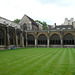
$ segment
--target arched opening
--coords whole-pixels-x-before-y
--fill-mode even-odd
[[[9,32],[10,39],[9,37],[10,41],[10,45],[14,45],[14,36],[12,31]]]
[[[28,41],[28,45],[35,45],[35,37],[33,35],[29,34],[27,35]]]
[[[4,32],[1,28],[0,31],[0,45],[4,45]]]
[[[63,44],[66,45],[74,45],[74,36],[71,34],[70,33],[66,34],[63,38]]]
[[[39,34],[38,41],[38,45],[47,45],[47,39],[46,35],[42,34],[40,36]]]
[[[58,34],[53,34],[50,38],[50,45],[60,45],[61,43],[60,38]]]

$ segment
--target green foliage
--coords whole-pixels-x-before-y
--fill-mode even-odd
[[[15,19],[14,22],[18,24],[20,21],[20,19]]]
[[[43,25],[43,30],[45,30],[46,26],[48,30],[48,28],[47,23],[44,21],[42,22],[38,20],[35,20],[35,22],[38,22]]]

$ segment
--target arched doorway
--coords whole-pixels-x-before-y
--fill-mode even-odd
[[[60,45],[61,43],[60,36],[57,34],[53,34],[50,38],[50,45]]]
[[[74,36],[71,34],[70,33],[66,34],[63,38],[63,44],[66,45],[74,45]]]
[[[0,45],[4,45],[4,32],[1,28],[0,31]]]
[[[45,34],[41,34],[40,36],[39,34],[38,41],[38,45],[47,45],[47,38]]]
[[[28,34],[27,36],[28,40],[28,45],[33,45],[31,46],[35,45],[35,38],[32,34]]]

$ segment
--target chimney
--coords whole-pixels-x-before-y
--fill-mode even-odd
[[[54,24],[56,28],[56,23],[54,23]]]

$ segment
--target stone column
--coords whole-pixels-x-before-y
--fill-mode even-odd
[[[61,48],[63,48],[63,39],[61,37]]]
[[[23,31],[22,34],[22,46],[24,49],[24,40]]]
[[[16,45],[18,48],[18,38],[16,33]]]
[[[63,48],[63,34],[62,33],[64,32],[60,31],[60,35],[61,43],[61,48]]]
[[[37,33],[35,33],[35,47],[37,47]]]
[[[49,37],[48,35],[47,42],[47,47],[49,47]]]
[[[15,40],[16,43],[17,48],[18,46],[18,41],[17,32],[15,28],[15,36],[16,42]]]
[[[47,43],[47,47],[49,47],[49,30],[48,32]]]
[[[13,44],[15,47],[16,43],[16,39],[15,32],[15,27],[13,31],[14,32],[13,35]]]
[[[9,26],[7,29],[7,43],[9,49],[10,44],[9,33]]]
[[[5,28],[4,39],[4,44],[6,47],[6,30]]]
[[[24,41],[23,32],[21,32],[20,35],[20,44],[23,48],[24,46]]]
[[[28,47],[28,42],[27,39],[28,41],[27,35],[27,31],[26,33],[26,47]]]

